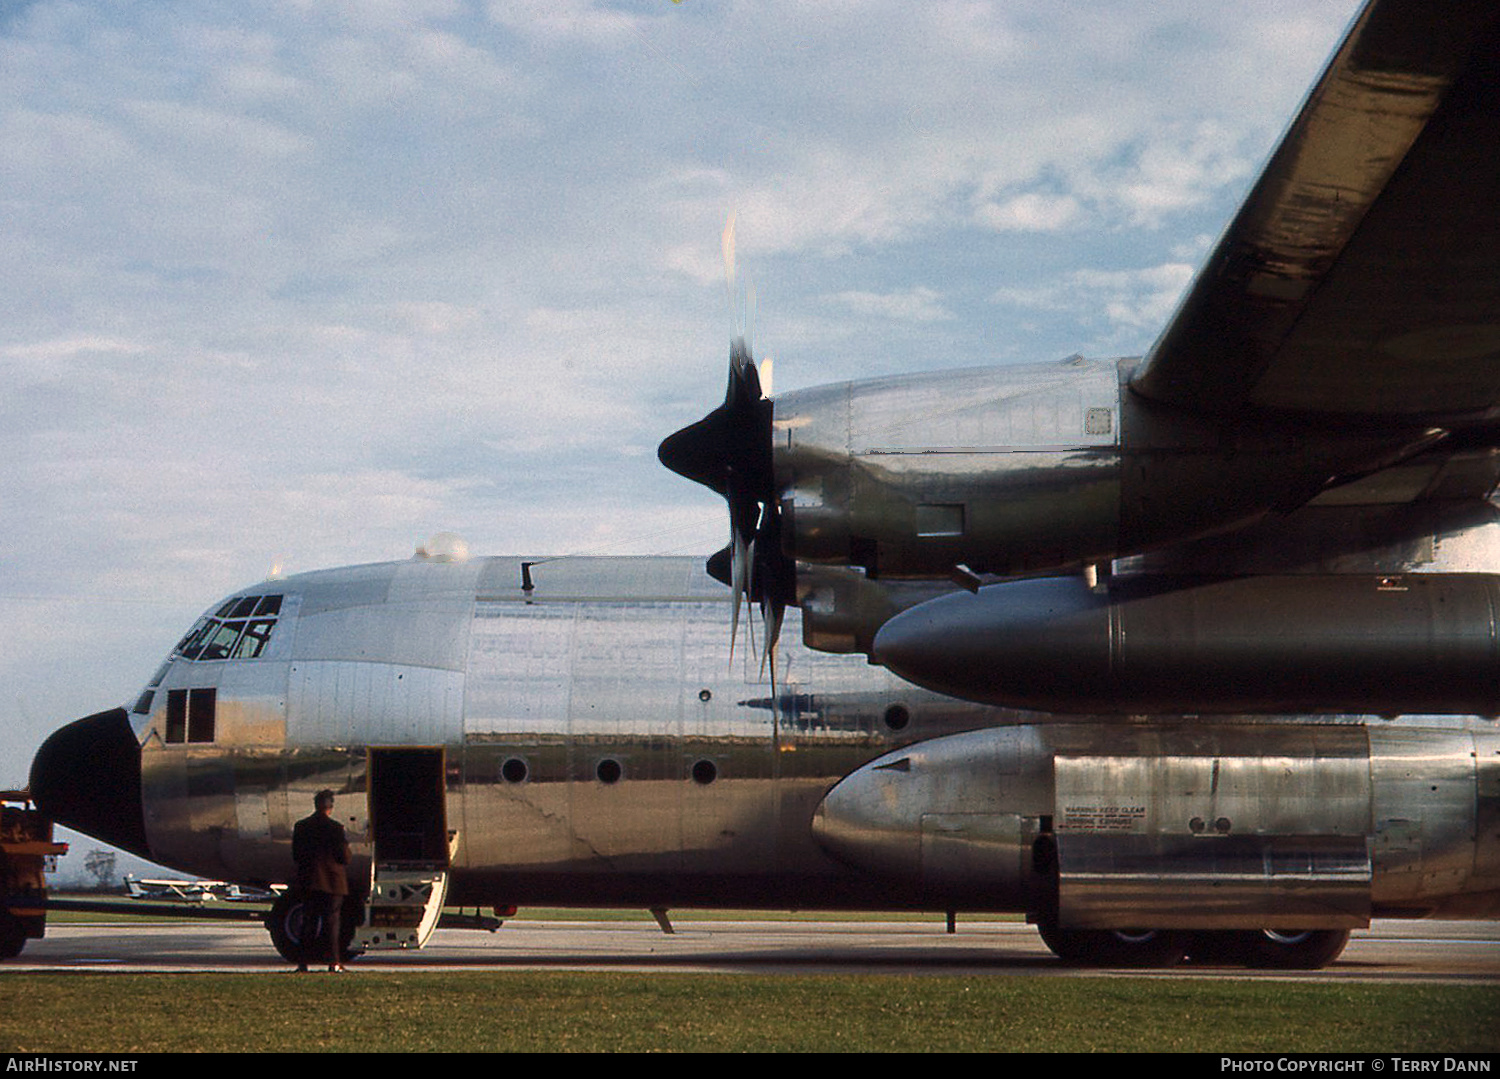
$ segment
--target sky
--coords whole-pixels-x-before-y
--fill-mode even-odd
[[[754,283],[754,348],[775,360],[775,389],[951,367],[1139,354],[1147,349],[1355,12],[1352,0],[1006,2],[558,0],[0,0],[0,670],[10,714],[0,726],[0,785],[23,785],[34,747],[63,722],[131,701],[192,620],[219,597],[271,574],[402,558],[435,531],[459,532],[475,554],[708,554],[728,538],[722,502],[656,463],[656,443],[721,402],[733,322],[719,244],[726,219],[735,214],[740,279]]]

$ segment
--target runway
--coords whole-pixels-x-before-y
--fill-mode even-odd
[[[667,936],[651,921],[527,921],[508,921],[497,933],[440,929],[424,950],[363,955],[352,968],[357,971],[546,969],[771,974],[836,973],[892,973],[940,976],[989,975],[1209,978],[1239,977],[1500,984],[1500,922],[1381,921],[1355,933],[1340,959],[1324,971],[1284,973],[1186,965],[1163,972],[1080,970],[1064,966],[1046,949],[1033,928],[1017,922],[959,921],[957,934],[948,935],[941,923],[854,921],[679,921]],[[53,924],[44,940],[29,942],[21,957],[0,964],[0,971],[203,972],[272,973],[288,969],[271,948],[266,932],[256,924],[200,922],[150,924],[93,923]]]

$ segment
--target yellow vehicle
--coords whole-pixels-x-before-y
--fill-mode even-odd
[[[19,955],[28,939],[40,939],[45,935],[46,903],[45,871],[46,859],[67,853],[67,844],[52,841],[53,824],[33,807],[28,791],[0,791],[0,897],[0,958],[13,958]]]

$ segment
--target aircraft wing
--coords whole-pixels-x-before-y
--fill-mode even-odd
[[[1133,382],[1138,394],[1203,413],[1268,409],[1446,424],[1481,418],[1500,409],[1500,7],[1491,0],[1370,0]]]

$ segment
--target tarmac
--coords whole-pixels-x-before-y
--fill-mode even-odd
[[[1368,929],[1355,931],[1342,957],[1323,971],[1271,972],[1187,964],[1165,971],[1082,970],[1065,965],[1050,954],[1032,927],[1015,921],[958,921],[956,934],[948,934],[942,922],[859,921],[676,921],[669,936],[652,921],[534,921],[523,918],[508,921],[497,932],[439,929],[423,950],[368,953],[351,964],[351,977],[362,971],[569,970],[742,973],[747,974],[859,974],[988,975],[1195,978],[1246,977],[1500,985],[1500,922],[1377,921]],[[177,921],[160,923],[53,923],[43,940],[29,941],[21,957],[0,963],[2,971],[185,972],[276,973],[291,969],[274,953],[265,930],[255,923]]]

